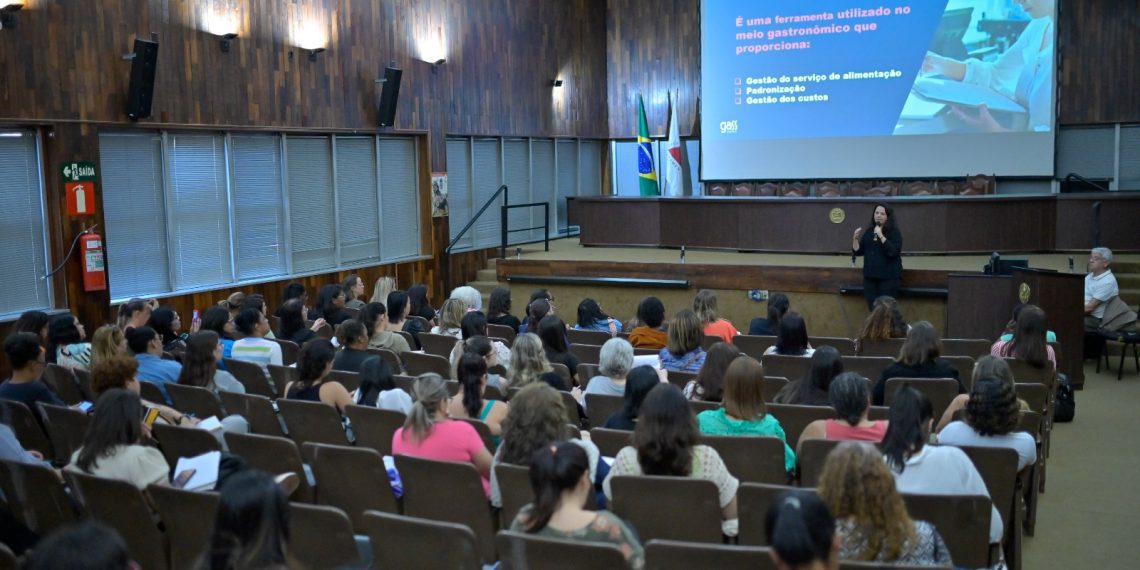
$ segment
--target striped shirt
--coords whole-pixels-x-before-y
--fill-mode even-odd
[[[283,365],[282,351],[278,343],[257,337],[247,337],[234,342],[231,353],[233,359],[256,363],[266,371],[268,364]]]

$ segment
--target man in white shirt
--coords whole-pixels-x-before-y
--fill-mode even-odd
[[[1089,273],[1085,276],[1084,293],[1084,322],[1086,330],[1094,331],[1098,329],[1103,319],[1107,301],[1119,295],[1119,289],[1116,279],[1109,267],[1113,257],[1111,250],[1102,246],[1091,250],[1090,257],[1088,263]]]
[[[234,322],[235,326],[246,337],[234,342],[231,353],[233,359],[257,363],[268,374],[268,364],[283,365],[282,349],[278,343],[263,338],[270,329],[266,316],[256,309],[246,308],[241,310]]]

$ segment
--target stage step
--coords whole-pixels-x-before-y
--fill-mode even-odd
[[[497,270],[494,268],[489,268],[487,269],[481,269],[477,271],[475,281],[482,282],[493,282],[497,281]]]
[[[1110,267],[1114,273],[1118,275],[1128,273],[1140,273],[1140,262],[1133,262],[1115,261],[1111,263]]]

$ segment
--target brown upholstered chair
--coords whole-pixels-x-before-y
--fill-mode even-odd
[[[668,370],[667,373],[668,381],[679,388],[683,388],[688,382],[696,379],[697,373],[672,370]]]
[[[715,449],[722,459],[729,472],[743,482],[782,484],[788,482],[788,474],[785,465],[785,453],[784,442],[777,437],[735,436],[715,436],[703,435],[700,442]]]
[[[282,361],[285,366],[289,366],[295,364],[299,358],[300,346],[292,341],[280,339],[265,339],[275,342],[280,345],[282,354]]]
[[[419,336],[420,341],[425,353],[449,358],[454,347],[459,341],[455,336],[449,335],[421,332]]]
[[[732,188],[732,196],[741,197],[749,197],[753,195],[753,184],[746,182],[736,182]]]
[[[42,465],[28,464],[0,459],[0,490],[4,494],[8,509],[19,521],[42,537],[47,535],[59,528],[76,521],[79,517],[65,488],[53,469]]]
[[[864,340],[860,341],[859,346],[858,356],[873,357],[886,357],[895,358],[899,353],[905,340],[901,338],[889,338],[891,339],[873,340]]]
[[[352,392],[359,388],[360,382],[360,376],[358,372],[334,370],[331,370],[325,380],[339,382],[347,391]]]
[[[220,399],[214,392],[206,388],[171,383],[166,386],[174,408],[184,413],[189,413],[203,419],[213,416],[221,419],[225,416]]]
[[[948,378],[911,378],[895,377],[887,380],[885,387],[885,395],[884,404],[888,407],[892,405],[895,394],[904,384],[908,384],[913,388],[923,393],[930,400],[933,407],[935,418],[940,418],[950,403],[959,394],[959,384],[956,379]]]
[[[841,357],[845,372],[856,372],[873,383],[881,377],[883,371],[894,362],[894,358],[888,357],[874,357],[858,356],[852,357],[845,356]]]
[[[721,527],[722,515],[716,484],[707,480],[682,477],[642,476],[610,476],[611,495],[610,508],[612,512],[633,525],[644,543],[654,539],[666,539],[710,543],[722,543]],[[677,513],[685,513],[684,517],[678,517]]]
[[[41,378],[66,405],[74,405],[86,399],[71,369],[57,364],[48,363],[45,367]]]
[[[366,448],[310,443],[305,443],[305,454],[311,457],[314,476],[318,484],[318,503],[342,509],[348,516],[357,533],[363,533],[365,511],[379,511],[394,514],[399,514],[399,506],[391,488],[383,458],[374,450]]]
[[[694,568],[747,568],[755,570],[773,570],[777,569],[766,547],[748,546],[702,544],[656,539],[645,545],[646,567],[658,570],[686,570]]]
[[[399,374],[404,370],[399,356],[392,350],[381,348],[368,348],[367,350],[371,355],[382,357],[389,366],[393,374]]]
[[[573,570],[581,568],[604,570],[624,570],[628,567],[624,556],[616,544],[601,542],[592,542],[550,538],[532,534],[504,531],[498,533],[495,540],[500,556],[499,564],[502,570]]]
[[[788,378],[802,378],[810,367],[810,359],[802,356],[778,355],[764,355],[761,360],[766,375],[770,374],[774,376],[778,376]]]
[[[368,510],[363,517],[364,533],[368,535],[373,549],[375,567],[383,569],[390,568],[415,568],[419,570],[480,570],[482,566],[479,549],[474,532],[465,525],[410,516],[404,516]]]
[[[173,570],[190,570],[198,567],[197,563],[208,547],[209,539],[219,500],[218,494],[210,492],[197,492],[182,490],[167,486],[149,485],[147,492],[165,528],[165,532],[169,541],[172,566]]]
[[[487,327],[486,332],[489,337],[502,338],[508,347],[512,346],[517,334],[516,330],[509,326],[504,325],[488,324]]]
[[[309,483],[304,470],[301,454],[296,444],[288,438],[263,435],[225,432],[225,440],[230,452],[243,458],[250,466],[272,474],[289,473],[298,474],[299,486],[291,497],[294,501],[312,503],[315,497],[315,490]]]
[[[871,182],[863,180],[857,180],[847,183],[848,193],[852,196],[866,196],[873,185]]]
[[[585,344],[599,346],[599,347],[612,338],[609,332],[589,330],[569,329],[567,332],[567,337],[571,344]]]
[[[592,427],[601,427],[611,415],[622,409],[624,402],[623,396],[604,394],[589,393],[585,395],[586,403],[586,410]]]
[[[158,404],[167,404],[166,398],[157,384],[146,381],[139,381],[140,391],[139,397],[146,401]]]
[[[152,427],[152,434],[159,445],[165,459],[172,469],[176,466],[179,459],[185,457],[193,457],[213,451],[221,451],[221,445],[211,432],[193,427],[182,427],[156,423]]]
[[[790,380],[786,378],[777,376],[770,376],[765,375],[765,380],[763,390],[764,402],[772,403],[776,395],[790,383]]]
[[[165,535],[153,522],[150,510],[142,493],[131,482],[104,478],[68,471],[65,475],[73,492],[83,506],[85,512],[94,519],[114,529],[123,539],[133,560],[146,569],[168,569],[168,547]]]
[[[816,487],[828,454],[842,442],[837,440],[815,439],[808,439],[803,441],[797,450],[797,461],[799,468],[799,479],[801,487]]]
[[[938,193],[936,185],[933,183],[925,181],[912,181],[903,184],[901,194],[905,196],[923,196],[934,195]]]
[[[601,345],[579,344],[572,344],[570,348],[570,352],[579,358],[581,363],[596,364],[600,363],[600,353]]]
[[[989,534],[991,512],[991,500],[987,496],[903,494],[908,512],[913,519],[926,521],[934,525],[944,540],[957,567],[982,568],[991,566],[994,561],[990,561]]]
[[[341,417],[334,407],[322,403],[298,400],[279,399],[277,403],[280,413],[288,429],[288,435],[299,447],[307,442],[322,443],[332,445],[351,445],[342,425]]]
[[[290,523],[291,529],[288,549],[291,556],[305,568],[344,568],[359,567],[361,563],[359,552],[356,545],[351,522],[346,514],[338,508],[322,505],[292,504],[290,510]]]
[[[606,428],[596,427],[590,430],[590,439],[598,448],[602,456],[611,457],[615,457],[622,448],[631,445],[632,431],[610,429]]]
[[[711,182],[706,184],[706,196],[726,196],[729,192],[729,184],[722,182]]]
[[[977,174],[972,176],[967,176],[965,187],[958,193],[961,195],[983,195],[996,193],[996,177],[982,174]]]
[[[231,415],[236,414],[242,416],[249,422],[251,431],[258,434],[283,437],[285,435],[273,406],[273,402],[268,397],[256,395],[231,392],[220,392],[219,396],[226,411]]]
[[[776,336],[737,335],[733,340],[733,344],[742,352],[758,360],[761,360],[765,351],[776,342]]]
[[[845,194],[844,190],[840,184],[836,182],[825,181],[816,184],[816,196],[824,198],[832,198],[844,196]]]
[[[821,346],[829,346],[836,349],[842,356],[852,356],[856,355],[855,346],[854,342],[850,339],[841,337],[809,337],[809,342],[813,348],[818,348]]]
[[[804,429],[813,421],[820,419],[835,419],[836,411],[828,406],[812,406],[777,404],[767,404],[768,412],[777,419],[784,430],[787,440],[794,447],[798,441]]]
[[[754,195],[766,197],[771,197],[780,195],[780,185],[769,182],[758,184],[754,187]]]
[[[91,416],[80,410],[68,407],[50,405],[39,401],[38,405],[53,447],[55,457],[62,461],[67,461],[75,450],[80,448],[91,422]]]
[[[577,368],[577,374],[580,388],[584,390],[587,388],[589,380],[598,374],[599,365],[597,364],[580,363]]]
[[[22,402],[0,399],[0,413],[5,413],[10,421],[9,426],[15,434],[18,440],[25,449],[38,451],[48,460],[55,459],[54,448],[52,444],[40,423],[31,410]],[[62,460],[67,458],[58,458]]]
[[[765,518],[770,506],[779,495],[786,492],[800,490],[814,493],[816,489],[804,489],[783,485],[751,483],[742,483],[738,488],[737,495],[739,522],[739,532],[738,537],[740,545],[757,546],[768,546],[765,530]]]
[[[802,182],[794,182],[783,185],[780,192],[780,196],[787,197],[806,197],[810,195],[810,185]]]
[[[986,339],[943,339],[941,354],[944,356],[967,356],[975,359],[990,354],[991,347],[993,343]]]
[[[452,379],[452,374],[449,360],[445,357],[433,354],[421,353],[406,351],[401,354],[401,360],[404,364],[409,375],[416,376],[427,373],[435,373],[446,379]]]
[[[403,426],[406,420],[406,414],[398,411],[380,409],[368,406],[348,405],[345,411],[352,425],[357,447],[364,447],[372,449],[382,456],[392,454],[392,440],[395,432]]]
[[[395,463],[404,487],[403,504],[406,515],[465,525],[474,532],[482,561],[489,564],[496,560],[494,533],[490,509],[483,487],[481,478],[474,466],[469,463],[438,461],[404,455],[395,455]]]
[[[226,358],[224,362],[228,371],[245,387],[247,394],[259,395],[269,398],[277,398],[277,393],[266,378],[266,372],[256,363]]]

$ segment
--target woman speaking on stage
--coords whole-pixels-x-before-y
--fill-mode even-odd
[[[867,228],[857,228],[854,233],[852,243],[853,256],[863,256],[864,293],[869,310],[875,299],[884,295],[898,298],[902,268],[901,260],[902,236],[895,222],[892,209],[884,204],[876,204],[871,223]]]

